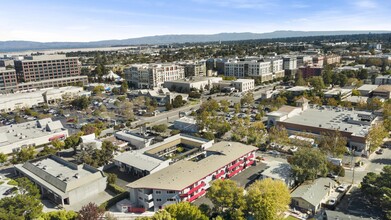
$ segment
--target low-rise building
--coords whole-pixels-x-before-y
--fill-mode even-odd
[[[119,131],[115,133],[115,137],[120,140],[122,140],[128,142],[128,145],[135,149],[141,149],[147,147],[149,147],[152,143],[153,137],[150,136],[146,134],[133,132],[132,131],[124,130],[123,131]]]
[[[287,186],[289,188],[293,187],[295,182],[290,164],[276,161],[272,161],[267,163],[268,168],[265,169],[261,174],[261,179],[272,178],[270,179],[283,181]]]
[[[33,183],[37,185],[41,193],[42,198],[48,199],[56,204],[65,205],[71,205],[95,196],[106,189],[106,178],[103,172],[86,164],[77,165],[53,155],[31,160],[23,164],[14,165],[17,174],[29,178]]]
[[[120,171],[134,174],[140,176],[145,176],[158,171],[166,167],[170,164],[185,158],[191,158],[201,153],[206,149],[212,146],[214,142],[184,134],[178,134],[165,139],[162,141],[141,149],[129,151],[125,152],[114,158],[114,161],[117,167],[119,167]]]
[[[240,92],[246,92],[254,90],[255,86],[255,80],[253,79],[238,79],[234,81],[233,80],[232,85],[233,87]]]
[[[189,92],[192,88],[200,90],[207,90],[211,88],[212,88],[213,84],[222,81],[222,77],[191,77],[191,78],[175,80],[176,81],[165,81],[163,85],[164,87],[169,89],[171,91],[181,92],[185,92],[185,93]]]
[[[0,153],[8,154],[19,151],[18,150],[23,147],[34,146],[39,146],[45,144],[47,144],[56,139],[65,139],[68,135],[68,130],[63,127],[61,121],[52,121],[51,118],[48,118],[40,120],[11,125],[0,127]]]
[[[306,212],[309,211],[314,214],[320,210],[323,204],[325,204],[333,189],[336,185],[335,181],[329,178],[320,178],[313,181],[306,182],[301,185],[294,190],[291,194],[291,206],[296,209]]]
[[[375,97],[380,97],[386,99],[390,99],[391,97],[391,85],[380,85],[379,87],[372,91],[372,96]]]
[[[324,93],[324,97],[327,98],[344,99],[352,95],[352,89],[336,88],[334,88]]]
[[[361,96],[365,96],[370,97],[372,95],[372,91],[376,89],[377,87],[378,89],[378,85],[365,84],[363,85],[358,88],[357,89],[358,93],[359,91]]]
[[[375,82],[376,85],[391,85],[391,75],[382,75],[384,76],[380,76],[376,77]]]
[[[215,144],[206,150],[205,154],[205,158],[196,161],[192,160],[183,160],[157,172],[133,182],[128,185],[130,196],[130,202],[128,210],[135,208],[143,209],[147,211],[157,211],[168,205],[182,201],[192,202],[206,194],[206,190],[210,187],[212,180],[219,179],[227,179],[236,175],[254,164],[256,147],[251,146],[235,142],[227,142],[223,141]]]
[[[377,116],[370,112],[360,111],[356,111],[351,109],[336,107],[324,106],[308,105],[308,100],[298,100],[297,107],[287,106],[283,106],[278,110],[267,114],[268,118],[268,125],[272,126],[276,125],[285,127],[289,134],[295,134],[299,132],[305,132],[317,136],[323,133],[338,131],[347,139],[348,145],[358,155],[367,154],[368,146],[367,137],[369,130],[377,120]]]
[[[286,89],[286,91],[290,92],[294,95],[297,96],[301,95],[305,92],[307,92],[313,89],[307,86],[295,86],[293,87],[292,87],[288,89]]]
[[[133,90],[129,92],[128,93],[129,98],[132,98],[140,96],[145,96],[154,99],[158,102],[159,105],[165,105],[168,101],[172,102],[178,95],[182,96],[182,100],[187,100],[188,98],[188,94],[181,93],[171,92],[166,88],[156,88],[149,90],[150,89],[145,89]]]
[[[324,67],[314,66],[307,66],[303,67],[300,67],[299,69],[299,73],[301,73],[304,79],[305,78],[309,78],[313,76],[320,76],[322,72],[323,68]]]
[[[55,103],[64,99],[68,99],[77,97],[82,96],[89,96],[90,92],[85,92],[82,87],[74,87],[70,86],[67,87],[43,89],[30,92],[11,93],[7,94],[0,95],[0,112],[7,112],[12,111],[16,109],[30,108],[36,106],[46,103],[47,104],[51,104]]]
[[[182,117],[174,121],[174,128],[181,131],[189,133],[194,133],[198,132],[198,127],[197,122],[193,117],[189,117],[185,116],[186,117]]]

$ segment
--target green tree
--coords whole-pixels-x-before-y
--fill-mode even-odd
[[[283,218],[285,210],[287,212],[290,202],[290,194],[289,190],[284,182],[279,180],[275,180],[268,178],[261,181],[257,180],[248,188],[246,198],[247,203],[247,207],[249,214],[257,220],[278,220]]]
[[[367,69],[361,69],[358,73],[357,75],[359,79],[363,80],[367,79],[369,75],[368,76],[368,72]]]
[[[278,96],[275,100],[275,102],[273,104],[278,107],[280,107],[287,104],[287,98],[283,96]]]
[[[89,104],[89,100],[86,96],[82,96],[80,97],[79,97],[75,99],[71,102],[71,105],[77,108],[78,109],[83,110],[87,109],[87,108]]]
[[[0,219],[7,220],[15,220],[34,219],[38,218],[42,214],[43,206],[39,200],[31,196],[18,194],[12,197],[5,197],[0,200]]]
[[[78,134],[75,134],[71,135],[64,140],[65,147],[66,149],[73,148],[76,152],[76,147],[79,145],[80,141],[80,135]]]
[[[387,137],[388,135],[388,133],[383,124],[377,124],[372,127],[371,127],[367,136],[367,141],[369,144],[369,148],[372,153],[374,151],[382,145],[383,141],[383,139]]]
[[[69,211],[65,210],[61,210],[59,211],[53,211],[45,213],[43,213],[43,215],[37,220],[76,220],[78,216],[79,215],[75,212],[71,210]]]
[[[97,85],[99,86],[95,86],[92,91],[93,94],[97,95],[101,95],[104,90],[105,90],[103,86],[101,85]]]
[[[234,106],[235,113],[239,113],[241,108],[241,104],[239,103],[235,103]]]
[[[338,101],[336,99],[332,98],[328,98],[327,101],[327,105],[330,106],[338,106]]]
[[[126,81],[127,80],[124,80],[121,85],[120,90],[119,89],[120,94],[126,94],[128,90],[128,85]]]
[[[40,193],[38,187],[32,183],[29,179],[25,177],[20,177],[22,178],[18,178],[15,180],[18,184],[18,189],[20,194],[23,195],[28,195],[30,196],[38,199],[40,197]]]
[[[274,126],[269,129],[269,141],[271,142],[275,142],[283,144],[283,143],[287,143],[289,139],[288,133],[285,127],[281,126]]]
[[[254,102],[254,96],[252,92],[247,92],[241,99],[240,101],[242,106],[243,105],[245,104],[252,105]]]
[[[177,95],[174,99],[172,103],[173,108],[178,108],[183,106],[185,102],[183,99],[184,98],[180,95]]]
[[[391,166],[385,166],[380,174],[372,173],[374,172],[369,172],[363,179],[361,186],[361,190],[367,199],[374,207],[379,207],[384,213],[386,219],[391,219]]]
[[[311,85],[312,86],[313,86],[315,91],[318,92],[319,92],[326,87],[325,86],[325,85],[322,77],[318,76],[314,76],[310,78],[309,81]]]
[[[299,72],[295,80],[295,85],[298,86],[307,86],[307,83],[304,79],[302,75],[303,74]]]
[[[220,214],[224,214],[229,218],[238,215],[237,218],[231,218],[234,219],[243,219],[243,210],[245,210],[246,206],[244,195],[244,188],[237,186],[236,182],[229,180],[218,180],[214,181],[208,191],[206,195],[212,202],[216,210]]]
[[[347,141],[346,137],[343,137],[340,131],[336,130],[335,131],[331,131],[323,133],[321,133],[320,138],[319,145],[319,149],[333,156],[334,157],[341,157],[346,151]]]
[[[3,163],[5,163],[6,162],[8,157],[7,156],[6,154],[2,153],[0,153],[0,164]]]
[[[168,205],[165,209],[169,214],[170,212],[171,217],[175,219],[188,220],[208,220],[209,218],[201,212],[199,208],[198,207],[193,205],[188,202],[181,202],[176,204]]]
[[[107,183],[110,184],[115,184],[117,180],[117,175],[114,173],[108,173],[106,174],[107,178]]]
[[[361,96],[361,94],[357,89],[353,89],[352,92],[352,96]]]
[[[152,131],[153,130],[157,132],[161,133],[165,132],[168,128],[167,124],[161,124],[157,125],[155,125],[152,127]]]
[[[322,76],[323,80],[326,85],[330,85],[332,82],[332,78],[333,76],[332,67],[328,65],[326,66],[325,67],[323,73],[322,71]]]
[[[36,154],[35,149],[34,147],[25,147],[27,148],[22,148],[16,153],[12,156],[12,160],[10,161],[14,164],[21,163],[23,163],[34,158]]]
[[[64,148],[65,146],[65,145],[64,141],[58,140],[60,139],[56,139],[52,141],[51,140],[51,145],[55,148],[59,150]]]
[[[295,152],[293,156],[288,159],[288,161],[292,168],[293,173],[297,181],[301,183],[307,180],[315,180],[318,175],[324,176],[328,173],[327,164],[328,162],[326,156],[320,151],[316,149],[310,148],[303,148],[296,152]]]

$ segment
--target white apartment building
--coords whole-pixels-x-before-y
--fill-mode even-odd
[[[234,76],[238,78],[251,77],[260,77],[262,81],[267,81],[271,80],[275,78],[281,77],[284,75],[283,66],[283,59],[272,59],[268,60],[249,60],[239,61],[237,60],[225,62],[225,76]]]
[[[241,92],[245,92],[253,90],[255,87],[255,80],[253,79],[239,79],[232,82],[232,86],[236,89]]]
[[[206,194],[206,190],[210,187],[213,180],[231,178],[244,170],[252,166],[255,161],[255,155],[256,147],[235,142],[224,142],[215,143],[211,148],[206,149],[205,158],[196,161],[190,160],[182,160],[159,171],[142,178],[127,185],[130,195],[130,202],[127,210],[132,213],[136,208],[139,212],[148,211],[157,211],[168,205],[182,201],[192,202]]]
[[[290,70],[297,69],[297,58],[292,56],[283,57],[283,69],[286,70]]]
[[[141,89],[151,89],[155,87],[160,87],[166,81],[171,81],[175,80],[184,79],[185,76],[184,71],[184,67],[176,64],[136,64],[125,70],[125,78],[129,85]]]

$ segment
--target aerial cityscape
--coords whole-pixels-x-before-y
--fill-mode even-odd
[[[3,20],[0,24],[0,220],[272,220],[391,220],[391,22],[391,0],[330,0],[326,2],[305,0],[162,0],[32,1],[3,1],[0,9]]]

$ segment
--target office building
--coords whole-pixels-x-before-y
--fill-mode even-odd
[[[297,67],[301,67],[305,66],[312,65],[312,58],[311,56],[303,55],[299,55],[301,56],[297,56]]]
[[[254,90],[255,86],[255,80],[253,79],[238,79],[234,81],[232,81],[232,85],[237,91],[242,92],[246,92]]]
[[[39,188],[42,198],[50,200],[56,204],[65,205],[70,205],[84,201],[102,192],[106,189],[106,178],[103,172],[91,166],[84,164],[77,165],[52,155],[45,157],[34,159],[22,164],[15,165],[16,172],[21,176],[24,176],[30,179]]]
[[[372,92],[372,96],[375,97],[380,97],[386,99],[390,99],[391,97],[391,85],[380,85],[380,86],[373,90]]]
[[[142,89],[152,89],[156,87],[160,87],[166,81],[170,81],[177,80],[185,78],[184,71],[184,67],[176,64],[136,64],[131,66],[125,70],[125,78],[128,83],[130,87]]]
[[[163,86],[172,91],[189,93],[191,89],[204,90],[208,90],[212,88],[213,84],[222,81],[222,77],[193,77],[191,78],[182,79],[171,81],[165,81]]]
[[[179,64],[184,67],[184,73],[185,77],[199,77],[206,76],[207,73],[206,68],[206,63],[204,62],[193,62],[195,63],[191,63]]]
[[[9,92],[16,91],[18,87],[17,86],[17,80],[16,73],[15,69],[7,69],[4,67],[0,67],[0,93],[4,93]]]
[[[207,190],[211,185],[211,180],[222,179],[227,179],[234,176],[253,165],[255,161],[255,152],[258,148],[236,142],[227,142],[223,141],[215,144],[206,150],[205,154],[205,158],[201,157],[196,160],[182,160],[159,171],[148,176],[142,178],[127,185],[129,189],[130,197],[129,209],[138,208],[148,211],[157,211],[168,205],[183,201],[194,202],[196,199],[205,195]]]
[[[42,55],[40,56],[36,56],[26,57],[22,60],[15,60],[15,67],[19,83],[20,82],[36,82],[44,80],[56,79],[60,78],[80,76],[81,65],[77,57],[67,57],[64,55]]]
[[[60,121],[52,121],[51,118],[44,119],[17,124],[13,124],[5,126],[0,127],[0,152],[6,154],[17,152],[20,148],[32,146],[36,147],[45,144],[47,144],[56,139],[60,139],[62,140],[68,137],[68,130],[64,128]]]
[[[317,136],[323,133],[332,132],[338,130],[347,140],[348,147],[355,151],[355,154],[360,156],[363,154],[367,154],[368,148],[367,136],[370,129],[377,121],[377,116],[370,112],[350,110],[351,109],[334,107],[309,105],[307,99],[303,98],[296,101],[297,107],[287,106],[282,107],[276,111],[267,114],[268,120],[268,126],[282,126],[286,128],[289,134],[297,134],[297,132],[305,132]]]

